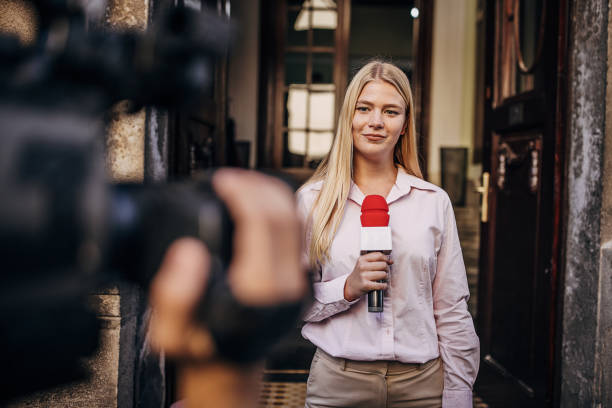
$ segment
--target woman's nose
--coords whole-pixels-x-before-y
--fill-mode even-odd
[[[378,128],[383,127],[384,124],[382,118],[382,113],[376,109],[371,112],[368,125],[374,128]]]

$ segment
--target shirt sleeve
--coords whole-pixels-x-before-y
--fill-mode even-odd
[[[351,305],[357,302],[360,298],[349,302],[344,297],[344,286],[349,274],[346,274],[326,282],[316,281],[313,284],[314,299],[312,305],[302,319],[306,322],[318,322],[349,309]],[[320,272],[319,279],[320,281]]]
[[[444,216],[445,225],[438,254],[436,275],[433,283],[434,313],[437,328],[439,349],[444,366],[444,373],[443,408],[472,408],[472,388],[478,371],[480,359],[480,349],[479,340],[475,332],[472,318],[468,311],[467,304],[469,297],[469,288],[453,210],[449,198],[445,195]]]
[[[359,301],[359,298],[350,302],[344,298],[344,286],[349,274],[343,275],[329,281],[322,281],[321,267],[314,270],[312,275],[313,287],[313,298],[311,307],[306,312],[302,319],[306,322],[318,322],[349,309],[351,305]],[[299,191],[297,195],[298,212],[303,222],[305,233],[304,245],[302,258],[305,265],[309,264],[308,257],[308,251],[310,240],[310,210],[314,200],[308,200],[304,192]]]

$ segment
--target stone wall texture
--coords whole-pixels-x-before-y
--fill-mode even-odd
[[[107,141],[107,168],[113,181],[124,182],[140,182],[144,180],[145,132],[146,113],[144,109],[134,113],[128,113],[128,102],[121,102],[111,110]],[[148,18],[148,0],[109,0],[105,17],[105,25],[111,29],[122,30],[142,30],[146,29]]]
[[[144,164],[145,128],[146,114],[144,108],[135,113],[128,113],[128,102],[120,102],[111,109],[106,144],[106,157],[107,169],[112,180],[116,182],[142,182],[144,179]]]
[[[570,22],[568,124],[569,154],[567,158],[567,226],[565,270],[565,281],[561,283],[563,303],[561,358],[561,407],[596,407],[602,390],[596,384],[596,364],[599,341],[599,301],[600,279],[606,273],[601,269],[600,254],[601,244],[600,231],[602,203],[603,145],[605,133],[606,113],[606,88],[600,85],[605,82],[607,72],[608,4],[606,0],[572,1]]]
[[[603,152],[602,195],[602,202],[600,236],[601,243],[599,288],[598,297],[599,306],[598,313],[598,339],[596,352],[595,377],[595,388],[600,391],[596,398],[602,407],[612,406],[612,261],[612,27],[609,22],[612,21],[612,7],[610,7],[608,18],[608,36],[607,51],[608,61],[606,87],[606,122]]]
[[[130,304],[138,301],[137,295],[132,295],[135,301],[126,303],[120,296],[118,287],[111,287],[94,294],[90,298],[90,302],[101,321],[100,346],[95,355],[83,362],[91,373],[91,377],[84,381],[33,394],[7,405],[12,408],[32,407],[41,408],[68,407],[109,408],[118,406],[118,401],[123,401],[119,405],[123,407],[132,406],[133,396],[130,387],[133,381],[128,384],[119,384],[120,372],[120,344],[129,345],[134,337],[134,328],[122,329],[128,326],[135,326],[133,313],[122,320],[122,303]],[[144,180],[144,154],[146,113],[144,109],[136,113],[127,113],[126,101],[116,105],[110,113],[107,141],[107,169],[112,180],[138,182]],[[23,44],[32,42],[36,34],[36,15],[26,0],[0,0],[0,32],[15,33]],[[107,6],[104,23],[107,27],[120,30],[131,29],[143,30],[147,27],[148,13],[148,0],[109,0]],[[121,375],[127,379],[134,376],[132,371]],[[126,388],[119,399],[118,390]],[[129,332],[128,339],[124,332]]]
[[[0,32],[5,33],[9,33],[17,36],[22,44],[28,44],[33,42],[37,33],[36,16],[34,10],[30,4],[24,0],[3,0],[0,3]]]
[[[32,394],[6,406],[8,408],[81,408],[85,407],[92,408],[109,408],[117,406],[117,395],[118,379],[117,372],[119,360],[119,342],[121,318],[118,292],[114,293],[110,289],[109,293],[94,295],[90,297],[91,304],[97,311],[98,316],[102,323],[102,329],[100,333],[100,346],[95,354],[84,362],[91,373],[90,378],[84,381]]]

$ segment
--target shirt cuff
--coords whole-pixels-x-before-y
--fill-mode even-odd
[[[442,404],[442,408],[473,408],[473,394],[472,390],[450,390],[444,389],[443,392]]]
[[[359,298],[350,302],[344,298],[344,289],[346,281],[349,275],[346,274],[332,280],[324,282],[316,282],[313,286],[314,298],[321,303],[326,304],[339,302],[347,305],[351,305],[357,302]]]

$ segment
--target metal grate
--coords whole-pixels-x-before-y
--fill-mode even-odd
[[[306,391],[306,382],[295,383],[285,382],[286,383],[276,382],[263,382],[259,399],[258,408],[277,408],[281,407],[286,408],[303,408],[304,406]]]

